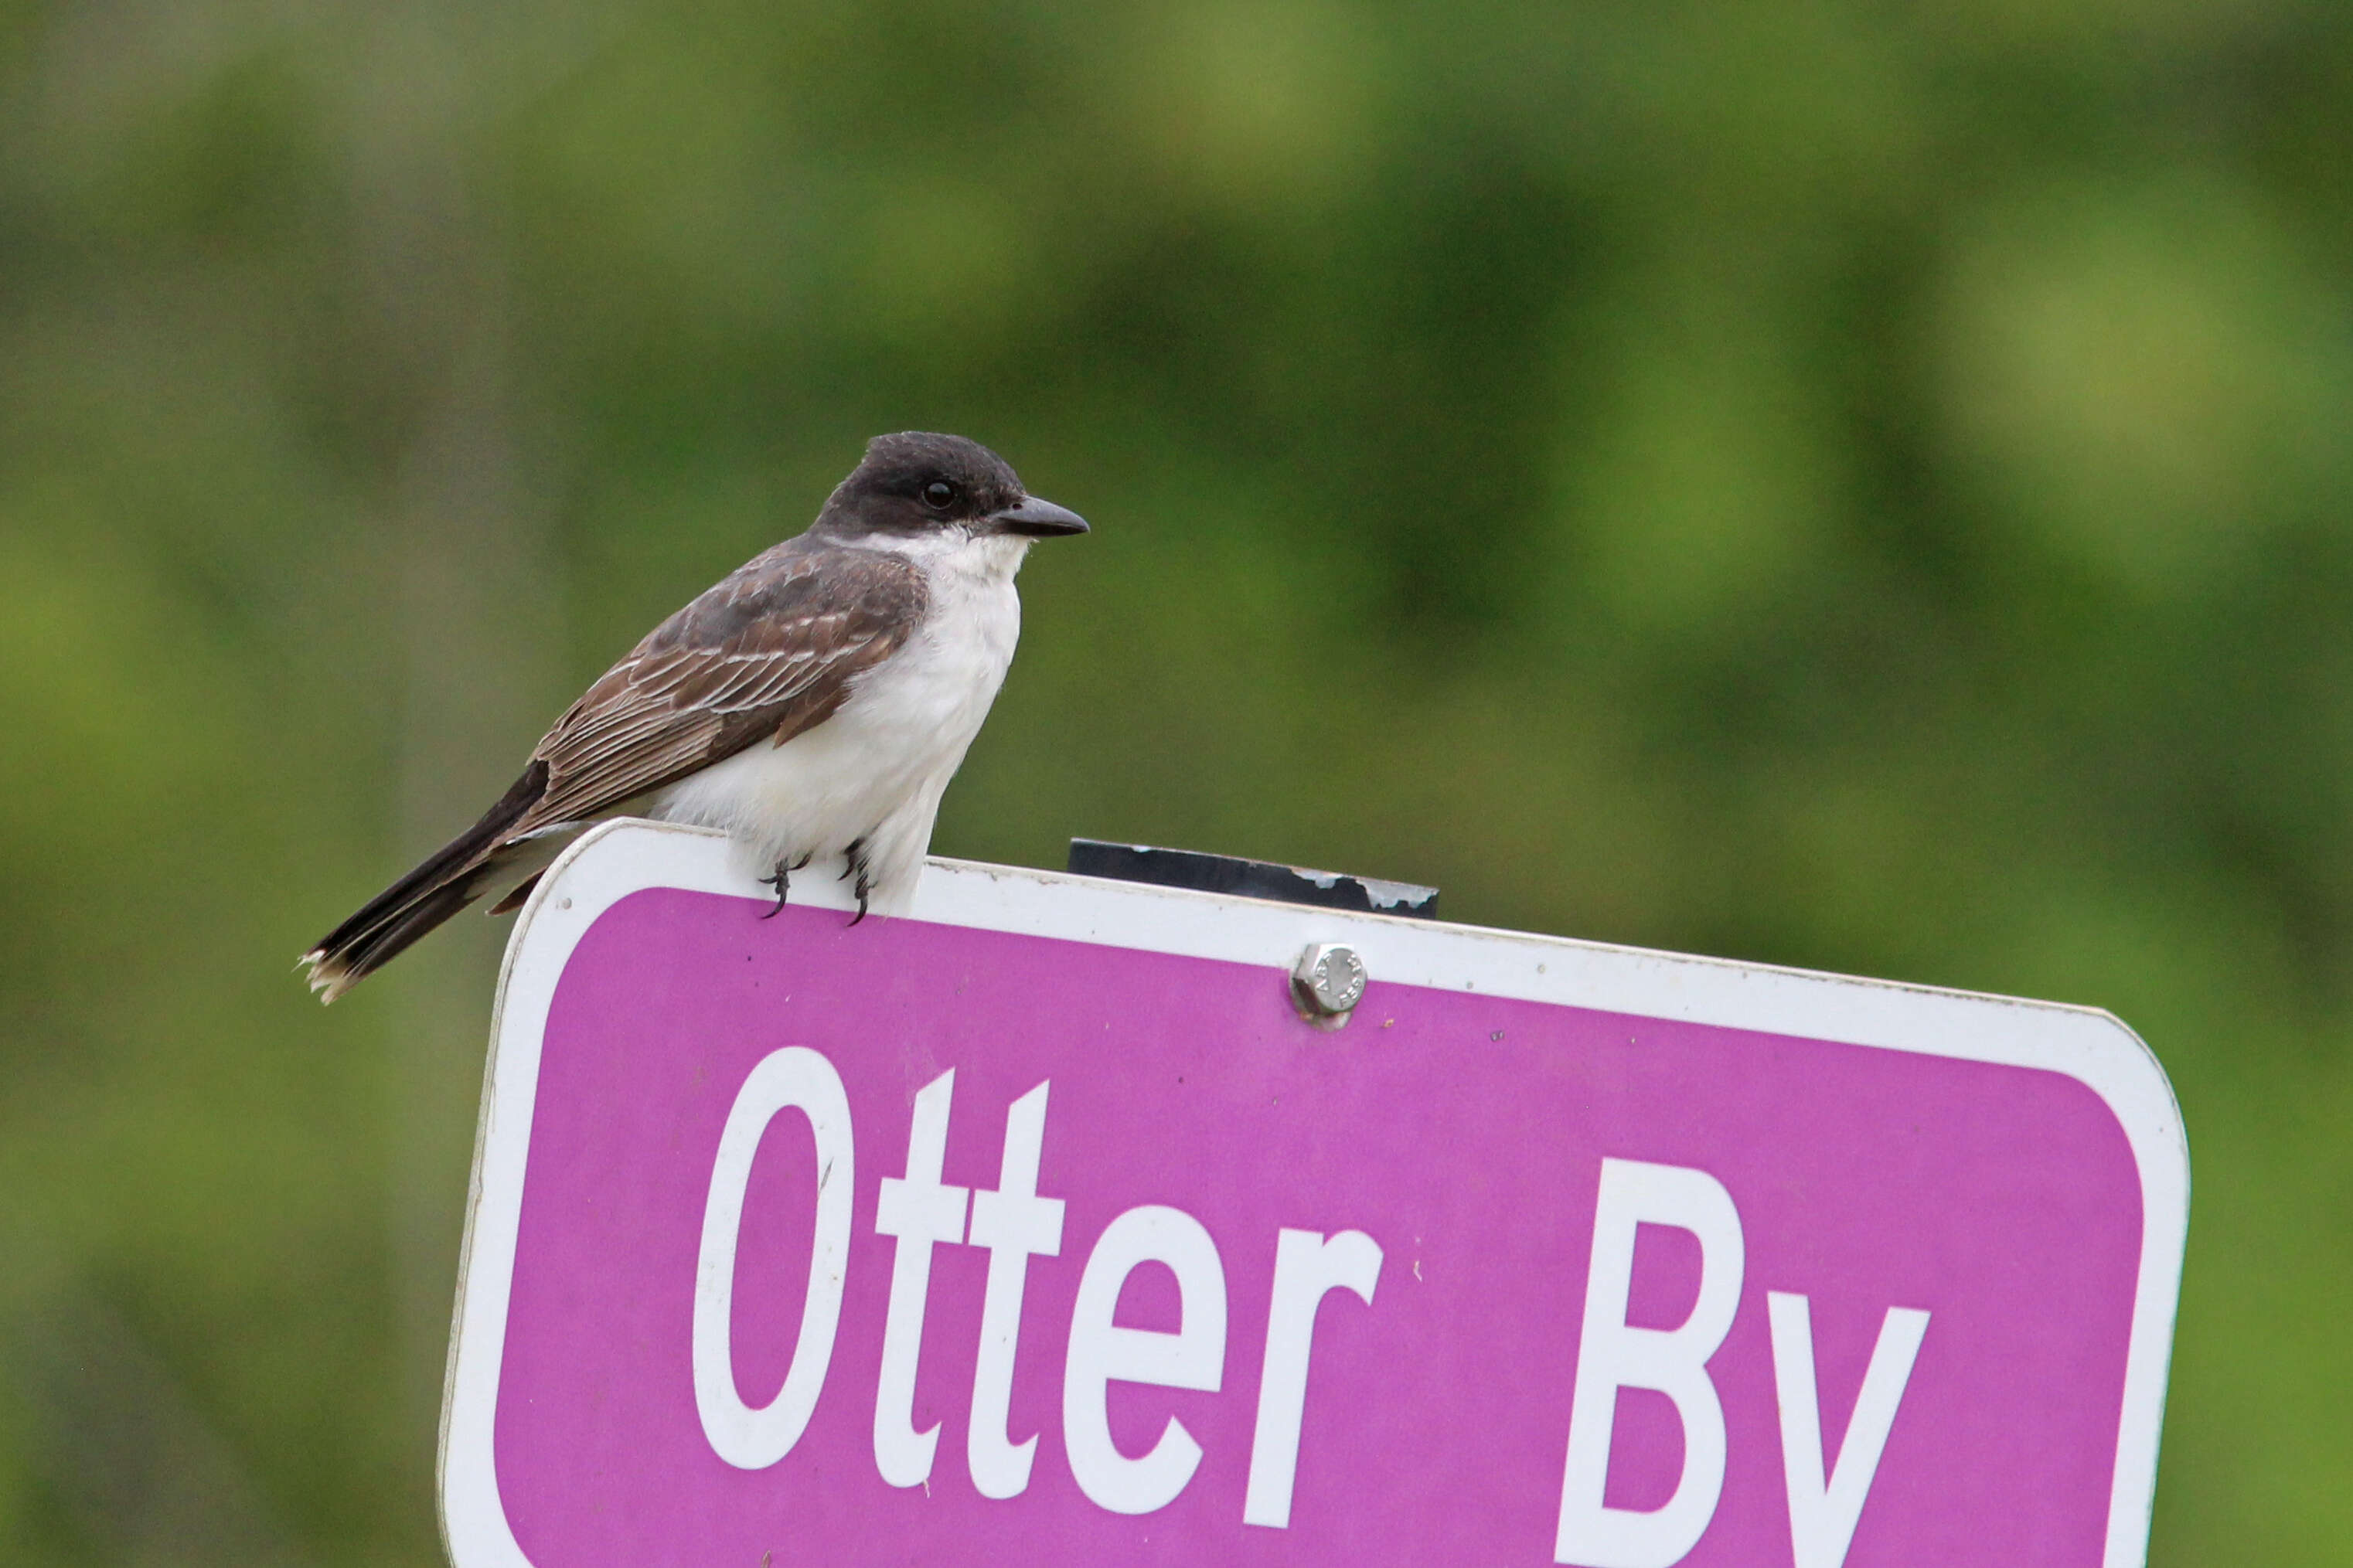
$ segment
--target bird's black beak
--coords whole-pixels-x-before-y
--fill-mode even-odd
[[[1046,537],[1088,533],[1090,525],[1075,512],[1039,498],[1027,497],[1017,505],[990,514],[988,520],[999,532],[1032,537]]]

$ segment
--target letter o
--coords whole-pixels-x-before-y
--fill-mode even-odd
[[[692,1318],[691,1360],[696,1406],[707,1439],[717,1456],[738,1468],[756,1469],[776,1464],[797,1444],[814,1411],[834,1349],[849,1257],[854,1182],[851,1118],[843,1082],[823,1054],[793,1046],[772,1052],[755,1066],[738,1092],[718,1142],[701,1237]],[[776,1399],[757,1409],[744,1405],[735,1382],[732,1346],[732,1316],[736,1253],[746,1190],[754,1155],[771,1121],[786,1108],[803,1112],[814,1133],[818,1183],[814,1239],[802,1320],[789,1368]]]

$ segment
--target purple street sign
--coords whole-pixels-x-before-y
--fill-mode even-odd
[[[829,890],[763,921],[767,898],[714,835],[622,822],[593,833],[552,872],[519,923],[501,988],[445,1418],[442,1510],[457,1568],[1046,1563],[1366,1564],[2105,1565],[2143,1562],[2187,1206],[2187,1152],[2170,1089],[2139,1041],[2102,1013],[951,861],[931,864],[912,917],[848,926]],[[1313,942],[1354,945],[1371,979],[1345,1029],[1312,1028],[1293,1010],[1289,967]]]

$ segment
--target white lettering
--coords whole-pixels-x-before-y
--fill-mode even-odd
[[[1841,1568],[1930,1318],[1926,1310],[1893,1307],[1887,1310],[1828,1482],[1824,1481],[1825,1454],[1820,1426],[1809,1300],[1804,1294],[1767,1293],[1795,1568]]]
[[[1113,1513],[1142,1514],[1166,1506],[1182,1491],[1198,1468],[1203,1450],[1172,1415],[1151,1451],[1133,1460],[1119,1453],[1109,1432],[1106,1385],[1113,1380],[1215,1393],[1221,1384],[1227,1327],[1225,1279],[1214,1241],[1198,1221],[1173,1206],[1145,1205],[1125,1211],[1106,1226],[1086,1263],[1073,1307],[1063,1388],[1064,1447],[1075,1479],[1089,1499]],[[1180,1328],[1174,1333],[1119,1327],[1112,1321],[1123,1284],[1134,1268],[1149,1260],[1166,1264],[1176,1275],[1180,1302]]]
[[[1290,1521],[1315,1317],[1324,1296],[1344,1287],[1370,1305],[1383,1259],[1382,1249],[1366,1233],[1349,1229],[1327,1239],[1319,1232],[1284,1228],[1280,1230],[1256,1421],[1243,1516],[1244,1523],[1286,1529]]]
[[[975,1487],[984,1498],[1007,1499],[1022,1493],[1029,1484],[1037,1440],[1034,1435],[1014,1444],[1008,1435],[1009,1406],[1029,1257],[1059,1255],[1064,1212],[1063,1201],[1036,1196],[1050,1086],[1042,1082],[1009,1106],[998,1190],[974,1192],[968,1241],[990,1251],[967,1438],[967,1458]]]
[[[897,1237],[877,1389],[872,1436],[875,1459],[881,1477],[893,1487],[913,1487],[928,1479],[937,1445],[938,1423],[919,1432],[913,1428],[913,1408],[934,1244],[963,1241],[968,1189],[940,1183],[950,1119],[955,1071],[950,1068],[919,1091],[913,1101],[905,1179],[884,1178],[881,1184],[875,1231]]]
[[[844,1086],[826,1057],[795,1046],[768,1054],[748,1075],[730,1110],[717,1149],[700,1241],[691,1329],[691,1364],[697,1411],[707,1439],[719,1458],[740,1469],[758,1469],[776,1463],[796,1445],[815,1410],[834,1347],[847,1269],[854,1180],[852,1127]],[[765,1406],[751,1408],[743,1400],[734,1377],[732,1341],[734,1273],[742,1217],[754,1157],[770,1122],[786,1108],[804,1113],[814,1134],[817,1178],[816,1215],[808,1279],[794,1354],[777,1395]]]
[[[1603,1161],[1576,1373],[1555,1562],[1584,1568],[1669,1568],[1695,1546],[1714,1516],[1725,1474],[1725,1432],[1722,1405],[1704,1365],[1727,1334],[1737,1307],[1746,1258],[1737,1210],[1720,1181],[1696,1169],[1611,1159]],[[1667,1503],[1654,1510],[1615,1510],[1603,1501],[1617,1393],[1622,1386],[1657,1391],[1672,1399],[1683,1432],[1683,1471]],[[1697,1299],[1686,1321],[1671,1331],[1634,1328],[1626,1322],[1637,1227],[1645,1223],[1685,1229],[1701,1242],[1702,1266]]]

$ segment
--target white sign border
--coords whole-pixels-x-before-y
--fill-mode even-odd
[[[1306,942],[1345,941],[1357,947],[1373,979],[2062,1072],[2085,1084],[2106,1104],[2126,1132],[2141,1181],[2144,1227],[2103,1568],[2142,1568],[2147,1551],[2159,1438],[2188,1221],[2189,1153],[2179,1103],[2156,1058],[2120,1019],[2098,1010],[1382,915],[1365,914],[934,858],[925,865],[910,915],[934,922],[1263,965],[1275,986]],[[582,936],[618,900],[649,888],[671,888],[757,899],[770,897],[721,833],[621,818],[587,831],[551,868],[521,913],[506,951],[492,1019],[445,1385],[438,1479],[445,1548],[455,1568],[529,1568],[498,1498],[493,1452],[495,1408],[542,1041],[556,984]],[[827,878],[794,886],[795,902],[849,910],[847,893]]]

